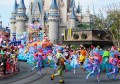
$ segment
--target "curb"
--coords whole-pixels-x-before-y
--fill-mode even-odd
[[[3,79],[11,77],[17,74],[19,74],[19,72],[14,72],[16,73],[13,73],[6,75],[3,77],[1,75],[0,80]]]

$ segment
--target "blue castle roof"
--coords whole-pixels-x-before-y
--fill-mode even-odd
[[[13,11],[11,12],[16,13],[17,11],[17,1],[15,0],[13,8]]]
[[[56,1],[57,0],[52,0],[52,2],[50,8],[51,9],[58,9],[58,7]]]
[[[70,19],[76,19],[76,14],[75,16],[74,8],[72,6],[72,10],[71,14]]]
[[[74,7],[74,9],[76,5],[75,4],[75,0],[72,0],[70,4],[70,8]]]
[[[24,0],[20,0],[20,4],[19,2],[18,8],[22,8],[25,9],[26,8],[24,2]]]
[[[35,0],[35,2],[33,6],[33,11],[32,12],[36,11],[35,10],[35,6],[37,2],[38,4],[38,5],[40,13],[42,13],[43,9],[43,7],[42,0]]]
[[[80,13],[81,12],[80,5],[79,3],[77,10],[77,13]]]

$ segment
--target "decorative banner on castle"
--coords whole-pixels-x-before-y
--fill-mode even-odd
[[[65,30],[64,33],[64,40],[67,40],[67,34],[68,30]]]
[[[72,28],[70,28],[66,31],[68,31],[67,34],[68,39],[70,39],[72,36]]]

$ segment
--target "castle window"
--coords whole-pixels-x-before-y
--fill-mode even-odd
[[[83,33],[82,32],[81,38],[83,39],[87,39],[87,34]]]
[[[74,34],[73,37],[73,39],[77,39],[75,40],[79,39],[79,35],[78,34]]]

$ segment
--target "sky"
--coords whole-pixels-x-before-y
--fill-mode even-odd
[[[93,10],[93,5],[94,3],[94,8],[96,13],[100,12],[99,11],[100,8],[102,10],[110,4],[115,3],[119,3],[120,1],[120,0],[75,0],[77,5],[78,2],[80,2],[80,4],[82,7],[82,12],[85,13],[86,9],[88,9],[89,8],[92,14]],[[0,0],[0,14],[1,16],[0,20],[4,21],[3,22],[3,26],[5,27],[8,26],[9,22],[10,24],[10,19],[12,8],[13,8],[14,0]],[[24,0],[25,2],[26,7],[28,8],[30,1],[31,0]],[[19,0],[18,0],[18,4],[19,2]]]

